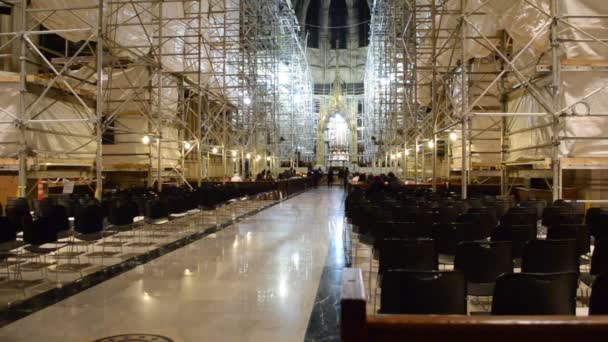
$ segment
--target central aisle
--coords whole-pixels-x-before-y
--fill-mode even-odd
[[[158,334],[176,341],[303,341],[324,266],[331,239],[341,239],[343,223],[343,190],[321,188],[304,193],[242,221],[216,234],[209,236],[139,267],[0,329],[0,341],[73,341],[84,342],[122,334]]]

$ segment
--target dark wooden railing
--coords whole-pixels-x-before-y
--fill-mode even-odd
[[[433,341],[468,342],[485,340],[493,342],[550,341],[608,341],[608,316],[588,317],[562,316],[464,316],[430,315],[366,315],[366,301],[364,285],[360,269],[345,269],[342,274],[341,295],[341,338],[342,342],[389,341],[428,342]]]

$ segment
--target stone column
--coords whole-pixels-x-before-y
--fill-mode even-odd
[[[359,25],[355,25],[359,23],[359,10],[357,6],[357,0],[346,0],[348,11],[347,23],[348,27],[348,49],[355,49],[358,47],[359,35],[358,36],[359,30]]]
[[[331,1],[323,1],[318,13],[319,17],[319,25],[321,28],[319,29],[320,35],[320,48],[329,48],[328,40],[330,35],[329,25],[330,27],[329,18],[329,13]]]

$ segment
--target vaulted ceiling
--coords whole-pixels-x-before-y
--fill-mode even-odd
[[[310,9],[312,0],[291,0],[293,8],[300,23],[304,28],[304,23],[308,12]],[[345,2],[349,7],[353,7],[358,5],[362,2],[367,3],[369,9],[373,5],[373,0],[340,0]],[[330,8],[332,1],[340,1],[338,0],[319,0],[320,6],[323,8]]]

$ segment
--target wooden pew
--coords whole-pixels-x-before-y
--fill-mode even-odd
[[[341,338],[342,342],[389,341],[427,342],[432,341],[457,341],[470,342],[483,340],[493,342],[545,341],[608,341],[608,316],[585,317],[563,316],[482,316],[414,315],[366,315],[366,295],[361,269],[343,269],[341,289]]]

